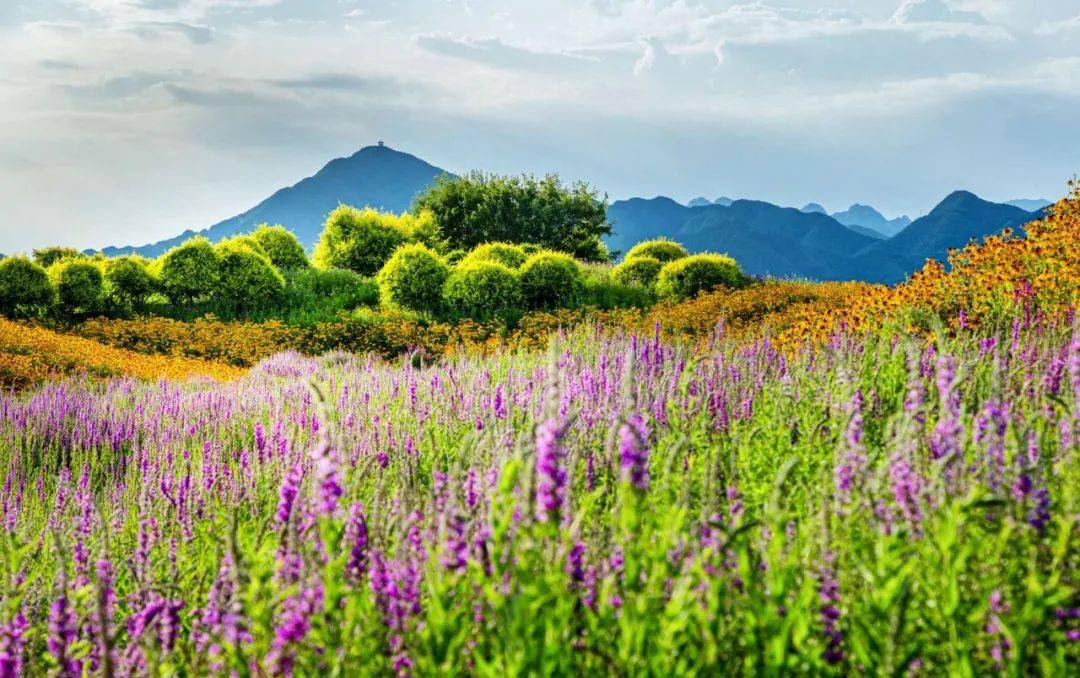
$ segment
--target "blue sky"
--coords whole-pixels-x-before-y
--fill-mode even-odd
[[[835,211],[856,201],[872,203],[888,215],[923,213],[953,188],[968,188],[990,199],[1060,196],[1080,164],[1080,8],[1076,0],[868,0],[736,2],[701,0],[6,0],[0,4],[0,253],[60,242],[84,247],[151,241],[235,215],[276,190],[377,139],[453,171],[558,172],[568,179],[587,179],[615,198],[642,195],[757,197],[789,206],[816,201]]]

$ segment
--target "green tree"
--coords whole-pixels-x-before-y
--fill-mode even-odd
[[[33,250],[32,255],[34,261],[44,268],[47,269],[59,261],[66,259],[81,259],[86,258],[84,254],[78,250],[70,247],[60,246],[50,246]]]
[[[172,303],[180,305],[192,303],[210,298],[218,289],[221,272],[221,257],[207,239],[201,236],[196,236],[167,252],[156,263],[156,267],[163,291]]]
[[[55,300],[56,293],[53,285],[43,267],[27,258],[18,255],[0,260],[0,314],[10,317],[29,317],[42,314]]]
[[[583,271],[578,262],[568,255],[559,252],[541,251],[529,257],[520,270],[520,276],[523,298],[529,308],[549,308],[572,307],[581,302],[585,288]]]
[[[675,298],[680,300],[693,297],[700,293],[721,285],[732,288],[741,286],[745,281],[745,277],[735,260],[729,256],[716,254],[697,254],[672,261],[664,265],[659,274],[657,282],[657,293],[662,296]]]
[[[287,271],[308,268],[310,263],[302,245],[294,234],[281,225],[260,224],[250,235],[253,240],[258,243],[274,265],[281,271]]]
[[[486,242],[536,243],[550,249],[566,252],[580,259],[595,261],[607,259],[607,251],[600,238],[612,232],[606,217],[606,196],[602,198],[587,183],[579,182],[565,187],[555,174],[537,178],[529,175],[505,176],[473,172],[461,177],[441,176],[430,188],[414,200],[413,212],[431,211],[441,236],[449,248],[471,249]]]
[[[443,289],[443,299],[448,308],[459,313],[484,318],[499,313],[519,308],[521,301],[521,286],[519,278],[515,271],[501,264],[488,261],[483,261],[456,267],[447,279]]]
[[[285,287],[285,280],[268,256],[255,250],[243,242],[234,242],[226,241],[215,248],[220,260],[217,298],[239,312],[247,311],[275,303]]]
[[[650,288],[655,284],[663,265],[655,256],[639,256],[627,258],[612,270],[612,279],[616,282],[623,285],[638,285],[643,287]]]
[[[632,247],[625,256],[626,260],[638,257],[653,257],[662,264],[688,256],[688,252],[682,244],[665,238],[656,239],[640,242]]]
[[[510,243],[494,242],[480,245],[468,253],[460,262],[465,264],[483,261],[491,261],[502,264],[513,269],[521,268],[527,257],[523,247]]]
[[[369,208],[360,209],[343,205],[333,211],[329,216],[315,248],[314,258],[316,265],[325,268],[343,268],[370,277],[380,270],[396,249],[408,241],[410,237],[400,216]]]
[[[412,310],[428,312],[437,310],[440,305],[443,287],[450,273],[449,266],[434,252],[423,244],[417,243],[400,247],[391,257],[377,275],[381,299],[384,303]]]
[[[107,299],[116,306],[124,309],[141,310],[145,305],[147,300],[157,289],[157,282],[149,270],[149,262],[139,256],[131,255],[108,260],[104,265],[105,294]]]
[[[99,266],[84,259],[61,259],[48,268],[48,274],[54,285],[57,292],[60,310],[66,315],[75,316],[97,313],[102,310],[104,299],[104,277]]]

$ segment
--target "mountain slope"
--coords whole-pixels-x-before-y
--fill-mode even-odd
[[[760,275],[801,276],[822,279],[845,279],[851,276],[848,255],[872,245],[874,240],[854,232],[826,215],[779,207],[765,202],[738,199],[729,206],[717,205],[689,208],[663,196],[649,200],[637,198],[613,203],[607,211],[615,232],[608,240],[610,248],[624,252],[636,242],[662,236],[680,241],[693,251],[710,251],[725,252],[736,258],[747,272]]]
[[[248,211],[198,232],[214,242],[253,229],[260,223],[282,224],[294,232],[306,247],[312,247],[322,229],[326,215],[341,203],[360,207],[367,206],[398,212],[406,210],[414,196],[432,183],[436,177],[447,172],[409,154],[397,151],[385,146],[368,146],[349,157],[332,160],[315,174],[290,187],[281,189]],[[102,251],[109,256],[134,252],[150,257],[156,256],[196,234],[189,230],[174,238],[139,247],[107,247]]]
[[[1034,214],[1013,206],[986,201],[967,191],[956,191],[945,198],[929,214],[914,221],[902,231],[888,240],[876,243],[858,253],[859,269],[865,271],[867,280],[890,283],[902,280],[905,275],[917,269],[929,258],[944,260],[950,248],[960,248],[973,239],[978,240],[1007,228],[1020,229],[1025,224],[1036,218]]]
[[[1029,212],[1038,212],[1053,204],[1052,202],[1042,199],[1017,199],[1006,201],[1004,204],[1020,208]]]

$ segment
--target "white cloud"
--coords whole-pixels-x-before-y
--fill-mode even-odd
[[[945,0],[904,0],[893,15],[892,20],[897,23],[926,23],[931,22],[981,24],[986,23],[986,18],[977,12],[953,9]]]

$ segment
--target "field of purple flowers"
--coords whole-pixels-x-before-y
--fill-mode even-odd
[[[920,343],[908,338],[838,338],[829,346],[787,357],[764,341],[740,348],[718,336],[709,352],[696,353],[646,337],[602,338],[583,329],[562,340],[549,354],[457,359],[432,366],[385,363],[338,353],[315,359],[279,354],[234,383],[56,382],[24,395],[0,397],[0,546],[0,675],[510,675],[865,674],[891,675],[1067,674],[1080,660],[1080,338],[1068,322]]]

